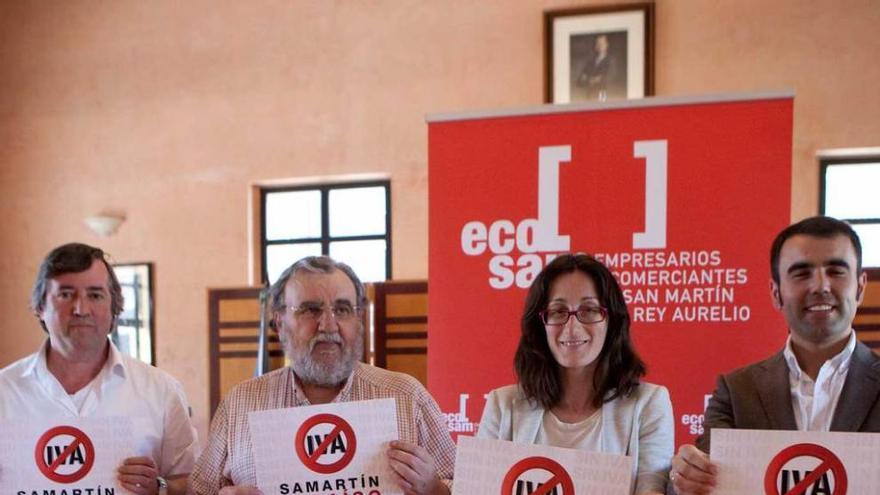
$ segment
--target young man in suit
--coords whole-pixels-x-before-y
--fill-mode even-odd
[[[771,248],[771,294],[774,306],[784,315],[790,335],[785,347],[769,359],[753,364],[719,377],[717,387],[707,407],[705,419],[706,433],[698,439],[696,445],[682,445],[673,460],[670,474],[671,484],[679,495],[710,494],[716,483],[717,468],[708,457],[711,428],[725,428],[820,431],[880,432],[880,357],[856,339],[852,324],[857,308],[863,300],[867,276],[862,270],[862,253],[860,239],[847,223],[828,217],[811,217],[787,227],[777,236]]]

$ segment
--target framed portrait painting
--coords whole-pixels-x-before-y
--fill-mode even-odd
[[[550,103],[593,102],[645,97],[653,94],[653,43],[654,3],[635,3],[623,5],[586,7],[544,12],[545,52],[545,102]]]

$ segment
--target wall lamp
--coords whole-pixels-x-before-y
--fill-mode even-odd
[[[120,214],[104,213],[84,218],[85,223],[89,228],[89,229],[99,236],[104,237],[108,237],[114,234],[125,220],[125,216]]]

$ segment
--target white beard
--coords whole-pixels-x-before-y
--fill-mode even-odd
[[[293,349],[291,344],[285,343],[285,348],[293,370],[302,383],[327,387],[336,386],[344,382],[351,374],[355,364],[363,354],[363,333],[361,329],[351,346],[346,345],[340,334],[336,332],[317,332],[313,338],[309,341],[307,350]],[[315,346],[322,342],[333,342],[341,345],[342,354],[341,359],[330,362],[313,359],[312,352]]]

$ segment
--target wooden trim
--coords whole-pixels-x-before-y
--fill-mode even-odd
[[[427,281],[420,281],[398,282],[391,281],[384,283],[374,283],[374,303],[375,325],[374,329],[375,345],[375,366],[387,368],[387,354],[405,354],[409,352],[391,351],[386,344],[388,340],[411,338],[427,338],[427,332],[408,332],[390,333],[387,329],[388,325],[395,324],[427,324],[427,316],[411,316],[391,317],[387,316],[387,299],[388,295],[407,294],[427,294],[428,286]]]
[[[386,201],[386,230],[385,234],[386,244],[386,279],[390,280],[393,278],[392,265],[392,220],[391,216],[393,210],[391,200],[392,200],[391,189],[391,178],[389,177],[387,181],[385,189]]]
[[[234,336],[220,337],[218,341],[222,344],[227,343],[259,343],[259,335],[253,336]],[[280,342],[277,336],[273,335],[268,335],[267,341],[271,343],[276,343]]]
[[[428,320],[427,321],[427,316],[407,316],[403,317],[385,317],[385,324],[426,324]]]
[[[208,289],[209,331],[209,372],[210,378],[209,391],[210,407],[209,416],[211,419],[219,404],[220,397],[219,386],[220,378],[219,331],[219,309],[220,291],[213,291]]]
[[[372,335],[373,329],[371,318],[372,314],[369,308],[374,299],[374,288],[372,282],[363,284],[364,289],[365,307],[361,314],[362,339],[363,351],[359,360],[366,364],[371,364],[371,344],[370,340]]]
[[[258,329],[260,325],[260,321],[234,321],[230,322],[218,322],[218,327],[216,328],[223,329],[251,328],[256,328]]]
[[[880,323],[870,323],[866,324],[853,324],[853,328],[856,332],[863,331],[876,331],[880,330]]]
[[[375,347],[374,363],[376,367],[387,368],[386,344],[387,338],[386,299],[385,301],[386,291],[386,283],[374,283],[374,305],[375,325],[374,329]]]
[[[427,354],[427,348],[423,347],[402,347],[398,348],[388,348],[386,351],[387,354],[392,355],[408,355],[412,354],[417,355],[423,355]]]
[[[544,76],[544,103],[552,103],[553,99],[552,77],[553,65],[552,67],[553,45],[553,23],[554,17],[550,13],[545,11],[543,17],[544,58],[543,62]]]
[[[262,260],[261,241],[263,237],[262,204],[262,187],[258,184],[252,183],[248,191],[248,233],[249,237],[248,248],[249,265],[248,283],[252,285],[259,284],[263,268],[264,259]]]
[[[880,281],[880,268],[875,268],[864,268],[863,270],[867,275],[867,279],[870,281]]]
[[[263,288],[259,286],[255,286],[250,288],[209,289],[209,291],[218,295],[218,299],[252,299],[254,296],[253,290],[258,292]]]
[[[220,401],[220,360],[225,357],[243,357],[252,356],[256,359],[256,352],[234,351],[220,352],[220,344],[240,337],[220,337],[220,329],[225,328],[248,328],[259,327],[259,322],[226,322],[221,324],[219,310],[220,301],[234,299],[253,299],[258,296],[260,287],[246,288],[208,289],[209,377],[209,393],[210,417],[212,417]],[[274,357],[272,353],[282,351],[271,351],[269,355]],[[254,342],[259,342],[255,337]]]
[[[869,306],[867,307],[863,306],[858,308],[856,316],[869,315],[873,315],[880,314],[880,307],[875,307]]]
[[[655,71],[655,4],[652,2],[643,4],[646,9],[645,13],[646,21],[645,44],[645,68],[646,72],[645,97],[654,95],[655,91],[654,87]]]
[[[392,281],[387,284],[386,291],[387,294],[402,294],[423,293],[427,293],[427,281],[421,281],[399,282]]]
[[[157,348],[157,342],[156,338],[157,332],[157,328],[155,302],[157,300],[154,270],[154,264],[151,262],[140,263],[147,266],[147,275],[149,286],[149,300],[150,306],[149,310],[151,343],[152,363],[155,367],[158,363]]]
[[[219,354],[221,358],[239,358],[248,357],[257,358],[257,350],[253,351],[228,351],[220,352]],[[284,355],[283,350],[269,350],[267,354],[271,357],[283,357]]]
[[[423,339],[427,338],[427,331],[421,332],[393,332],[388,334],[387,340],[394,340],[417,339]]]
[[[269,240],[265,240],[264,243],[266,246],[299,244],[316,244],[325,242],[325,238],[319,237],[312,237],[310,238],[285,238]],[[337,236],[330,238],[328,242],[360,241],[365,240],[385,240],[385,236],[382,234],[363,234],[365,235],[342,236]]]

